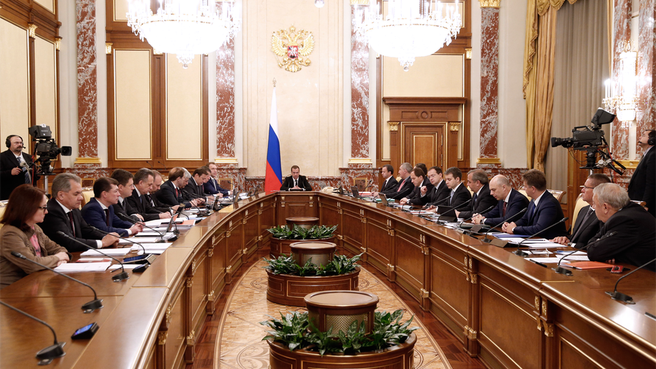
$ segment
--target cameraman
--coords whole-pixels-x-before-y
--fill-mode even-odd
[[[631,178],[628,187],[628,194],[631,200],[635,200],[644,202],[647,209],[651,214],[656,216],[656,153],[654,149],[656,142],[656,130],[645,130],[638,140],[638,146],[644,150],[643,155]]]
[[[32,165],[32,160],[30,156],[23,152],[23,139],[17,135],[9,135],[6,139],[5,145],[8,149],[0,154],[0,171],[2,184],[0,186],[0,200],[4,200],[8,199],[12,191],[17,187],[23,184],[32,184],[32,178],[30,172],[30,168]]]

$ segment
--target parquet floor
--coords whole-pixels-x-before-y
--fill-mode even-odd
[[[268,256],[268,248],[258,251],[257,256],[242,266],[233,278],[233,283],[225,288],[217,302],[215,314],[207,318],[195,348],[196,356],[194,364],[187,365],[186,369],[245,368],[254,369],[267,367],[268,357],[267,344],[261,341],[265,331],[264,327],[259,326],[258,322],[266,319],[265,314],[275,315],[279,311],[304,310],[300,308],[287,307],[266,301],[266,276],[259,268],[264,265],[261,261],[263,257]],[[397,308],[405,308],[409,310],[404,319],[413,314],[421,329],[418,333],[417,354],[414,358],[418,369],[440,369],[444,368],[463,369],[477,369],[486,367],[477,359],[472,358],[463,350],[460,342],[438,321],[428,312],[423,312],[416,301],[396,285],[388,282],[383,275],[370,266],[363,265],[366,272],[360,274],[360,290],[374,293],[380,297],[379,309],[391,311]],[[215,352],[217,339],[222,339],[219,352]],[[230,309],[222,322],[225,309]],[[237,287],[237,292],[233,294],[230,302],[231,293]],[[432,338],[426,337],[427,332]],[[449,361],[444,364],[443,359]],[[223,333],[220,338],[221,328]]]

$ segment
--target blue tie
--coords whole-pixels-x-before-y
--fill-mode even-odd
[[[528,215],[529,223],[531,223],[533,216],[533,215],[535,208],[535,204],[533,200],[532,199],[529,206]]]

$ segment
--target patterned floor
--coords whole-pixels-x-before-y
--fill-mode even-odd
[[[269,360],[268,345],[262,339],[266,333],[266,328],[258,323],[272,316],[279,316],[280,312],[285,313],[293,311],[306,311],[302,308],[285,306],[269,302],[266,298],[266,273],[263,268],[267,264],[263,261],[258,261],[244,275],[228,298],[226,312],[219,323],[218,336],[219,343],[214,354],[216,367],[227,369],[267,369]],[[416,369],[452,369],[443,352],[432,337],[426,334],[427,330],[419,320],[413,320],[412,326],[417,326],[421,328],[415,332],[418,338],[415,348],[414,364]],[[376,294],[379,298],[378,310],[392,311],[402,309],[408,311],[408,307],[387,286],[366,270],[362,269],[359,278],[359,290]],[[409,319],[410,314],[406,313],[403,320]]]

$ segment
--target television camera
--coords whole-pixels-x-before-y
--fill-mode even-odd
[[[36,125],[29,128],[29,133],[35,143],[34,146],[34,165],[36,166],[35,174],[47,176],[53,174],[53,168],[51,165],[51,161],[56,159],[60,154],[63,156],[72,156],[72,148],[69,146],[62,146],[60,149],[52,137],[52,133],[50,127],[46,125]]]
[[[591,124],[584,126],[577,126],[572,129],[572,137],[568,138],[563,138],[551,137],[551,147],[561,146],[565,148],[571,148],[575,150],[583,150],[587,151],[586,158],[586,165],[579,169],[589,169],[589,170],[605,168],[609,168],[622,175],[625,168],[621,163],[611,157],[605,135],[604,131],[601,129],[603,125],[612,123],[616,116],[600,108],[599,108],[591,120]],[[618,169],[615,165],[620,166],[622,170]],[[598,154],[600,159],[596,160]]]

